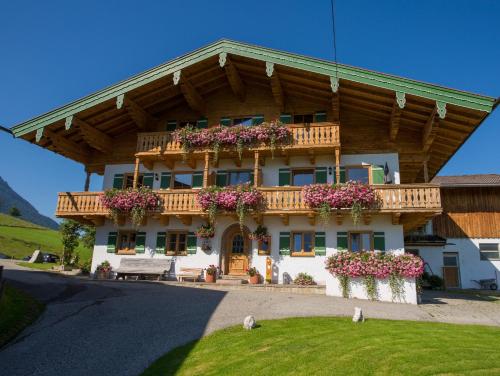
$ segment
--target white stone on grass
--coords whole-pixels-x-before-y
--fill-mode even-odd
[[[255,328],[256,324],[256,320],[255,319],[253,316],[249,315],[250,316],[245,317],[244,321],[243,326],[246,330],[250,330],[254,328]]]
[[[355,307],[355,311],[352,320],[354,322],[364,322],[364,317],[361,308],[357,307]]]

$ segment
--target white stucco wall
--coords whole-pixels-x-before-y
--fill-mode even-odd
[[[377,300],[382,301],[413,304],[417,304],[417,296],[415,278],[404,280],[402,295],[393,299],[392,292],[390,288],[388,279],[382,280],[376,279]],[[359,299],[368,300],[369,298],[366,293],[365,287],[361,278],[356,278],[349,281],[349,297]],[[336,277],[329,275],[326,285],[326,294],[332,296],[342,297],[342,290],[339,281]]]
[[[299,272],[305,272],[313,276],[317,284],[325,284],[328,276],[324,266],[326,257],[336,252],[338,231],[367,230],[384,232],[386,249],[399,253],[404,252],[402,226],[392,225],[390,215],[380,215],[373,218],[370,225],[359,224],[355,226],[349,217],[346,217],[342,225],[338,226],[333,219],[327,227],[321,225],[311,226],[305,217],[290,217],[289,226],[285,226],[278,217],[266,217],[264,223],[272,237],[271,244],[271,257],[273,264],[273,282],[283,283],[286,273],[293,279]],[[156,258],[171,258],[171,256],[155,254],[157,232],[172,230],[184,230],[193,231],[204,222],[200,219],[194,218],[191,226],[186,227],[175,219],[171,219],[168,227],[162,226],[158,220],[148,219],[147,226],[141,227],[137,230],[146,232],[146,249],[144,254],[132,255],[117,255],[113,253],[107,253],[107,240],[109,231],[131,230],[133,226],[129,224],[118,228],[112,221],[107,221],[105,225],[97,228],[96,235],[96,243],[93,254],[92,273],[103,260],[108,260],[114,269],[118,267],[122,258],[132,257],[141,258],[147,257]],[[324,231],[326,235],[326,256],[303,257],[285,256],[279,255],[279,232],[301,231],[306,230]],[[209,255],[201,249],[201,243],[199,239],[197,254],[175,257],[175,268],[176,274],[183,267],[192,267],[205,268],[211,264],[219,265],[222,233],[230,226],[236,222],[231,217],[222,217],[217,220],[215,237],[211,241],[212,251]],[[266,273],[266,256],[258,255],[257,242],[253,241],[249,265],[257,268],[264,277]],[[247,219],[245,224],[251,232],[258,226],[252,219]]]
[[[500,260],[480,260],[479,243],[500,243],[500,238],[448,238],[446,246],[442,247],[407,247],[413,249],[419,249],[420,255],[431,268],[433,273],[442,277],[443,257],[443,253],[448,252],[458,252],[461,288],[478,288],[479,286],[471,280],[475,280],[495,278],[500,282]]]

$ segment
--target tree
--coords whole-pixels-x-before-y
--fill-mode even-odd
[[[81,240],[84,246],[85,247],[89,249],[93,249],[95,242],[95,236],[96,230],[94,226],[92,226],[86,225],[82,227],[82,231]]]
[[[9,214],[14,217],[20,217],[21,215],[21,213],[18,208],[14,206],[15,207],[11,207],[9,211]]]
[[[62,239],[63,247],[63,252],[61,262],[64,265],[70,265],[71,261],[74,250],[79,244],[80,234],[82,227],[78,222],[71,220],[66,220],[66,219],[62,221],[59,232],[60,231]]]

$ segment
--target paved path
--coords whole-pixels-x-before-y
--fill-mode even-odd
[[[443,298],[431,295],[429,303],[418,306],[342,299],[323,296],[253,291],[225,291],[173,286],[160,283],[108,282],[91,281],[23,269],[5,261],[0,261],[6,266],[5,277],[13,283],[25,289],[47,304],[45,312],[35,324],[28,328],[15,340],[0,351],[0,375],[137,375],[152,362],[172,348],[229,325],[240,324],[246,315],[253,314],[257,320],[299,316],[352,315],[354,306],[361,306],[367,318],[419,320],[500,325],[500,302],[466,301],[457,296]]]

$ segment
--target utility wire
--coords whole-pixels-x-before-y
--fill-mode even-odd
[[[337,68],[337,54],[336,37],[335,18],[335,0],[331,0],[331,10],[332,24],[333,44],[333,52],[334,60],[336,68]]]

